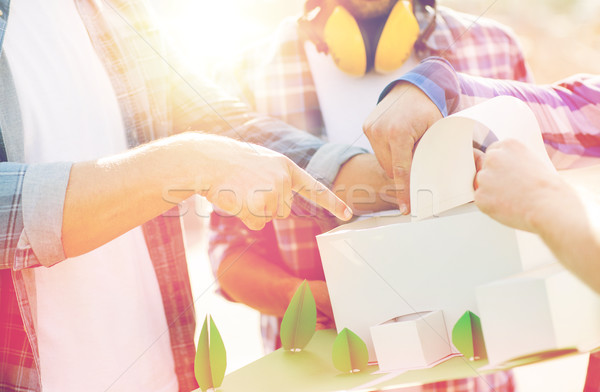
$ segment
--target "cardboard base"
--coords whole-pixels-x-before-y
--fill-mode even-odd
[[[302,352],[292,353],[280,349],[226,376],[218,392],[281,392],[306,392],[365,391],[388,390],[394,388],[401,388],[453,379],[480,377],[497,371],[496,369],[486,368],[487,361],[469,361],[462,357],[456,357],[431,368],[405,372],[399,375],[393,374],[376,374],[378,366],[370,366],[363,372],[352,374],[343,374],[334,367],[331,357],[332,348],[336,335],[334,330],[316,331],[313,338]]]

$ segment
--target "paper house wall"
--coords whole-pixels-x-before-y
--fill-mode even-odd
[[[552,264],[520,275],[481,286],[476,291],[478,307],[489,360],[491,364],[496,364],[520,357],[557,349],[584,347],[589,349],[600,345],[600,296],[583,283],[559,264]]]
[[[453,352],[448,336],[442,311],[433,311],[404,316],[370,328],[372,338],[380,370],[387,371],[425,367],[446,357]]]
[[[317,237],[338,333],[345,327],[349,328],[364,340],[369,351],[369,361],[375,361],[376,357],[370,333],[370,327],[397,317],[423,311],[443,310],[449,337],[453,326],[467,309],[478,314],[475,293],[476,287],[523,271],[517,232],[498,223],[477,210],[473,205],[469,205],[459,214],[415,222],[408,222],[409,217],[380,217],[348,224]]]

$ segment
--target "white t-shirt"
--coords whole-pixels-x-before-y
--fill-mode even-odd
[[[381,74],[371,71],[361,77],[350,76],[339,69],[329,55],[317,52],[315,45],[308,40],[305,44],[305,49],[310,69],[315,85],[321,111],[327,132],[328,141],[333,143],[348,144],[366,149],[373,152],[367,137],[363,134],[362,127],[363,123],[376,105],[379,95],[387,85],[413,68],[419,63],[413,53],[399,69],[387,74]]]
[[[37,297],[37,328],[43,389],[47,392],[92,391],[177,391],[178,387],[167,325],[158,284],[140,227],[83,256],[66,260],[48,269],[40,268],[35,270]],[[20,0],[11,2],[11,14],[5,39],[4,49],[13,74],[23,118],[26,162],[31,163],[90,160],[126,150],[124,126],[116,97],[107,74],[91,43],[73,0]]]

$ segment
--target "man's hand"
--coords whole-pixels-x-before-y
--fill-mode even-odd
[[[330,319],[333,319],[333,312],[328,291],[326,282],[321,280],[312,280],[307,282],[315,299],[317,310],[324,315]]]
[[[263,313],[283,317],[293,296],[304,280],[293,275],[281,266],[284,264],[279,255],[273,255],[268,259],[250,249],[243,248],[231,253],[223,259],[218,268],[218,279],[222,290],[235,300],[245,304]],[[322,280],[306,280],[315,300],[317,311],[317,329],[326,329],[334,327],[333,314],[326,282]]]
[[[331,212],[338,218],[345,221],[352,217],[352,211],[332,192],[285,156],[265,148],[220,137],[205,135],[210,141],[205,141],[203,155],[204,162],[199,163],[206,168],[199,174],[206,173],[203,177],[201,194],[218,207],[228,213],[238,217],[251,229],[257,230],[263,228],[266,223],[272,219],[282,219],[289,215],[294,192]]]
[[[443,117],[436,105],[418,88],[408,82],[399,82],[377,106],[364,122],[363,129],[371,144],[379,162],[389,177],[394,179],[398,202],[398,206],[401,212],[408,213],[410,206],[410,172],[414,146],[420,138],[430,126]]]
[[[213,203],[230,214],[238,216],[252,229],[260,229],[272,218],[283,218],[289,215],[293,193],[296,192],[320,206],[330,211],[342,221],[352,218],[352,211],[328,189],[284,156],[267,149],[223,137],[195,132],[188,132],[155,141],[123,153],[92,161],[75,163],[71,169],[64,205],[62,232],[63,249],[67,257],[75,257],[98,247],[139,225],[171,209],[182,201],[196,193],[204,194]]]
[[[571,184],[540,160],[524,145],[514,140],[504,140],[488,146],[485,156],[476,159],[478,170],[475,180],[476,185],[475,202],[482,211],[503,224],[538,234],[562,264],[600,294],[600,218],[600,200],[598,193],[586,188],[587,182],[581,182],[581,178]]]
[[[315,300],[317,311],[317,321],[316,330],[335,328],[334,318],[326,282],[321,280],[312,280],[307,282]]]
[[[348,160],[341,168],[334,182],[332,190],[353,209],[355,215],[359,215],[397,208],[393,179],[387,175],[373,154],[359,154]]]
[[[475,203],[482,211],[501,223],[518,229],[537,232],[537,221],[540,216],[557,214],[561,208],[560,200],[567,186],[557,173],[542,162],[523,144],[515,140],[508,139],[490,145],[485,154],[476,154],[477,173],[475,180]]]

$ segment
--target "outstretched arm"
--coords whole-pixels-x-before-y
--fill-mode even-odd
[[[538,234],[562,263],[583,281],[600,293],[600,193],[595,193],[589,189],[577,188],[564,179],[555,171],[548,168],[531,153],[526,146],[514,140],[506,140],[492,144],[478,161],[478,172],[476,178],[475,202],[480,209],[493,218],[506,225]],[[600,177],[600,167],[594,172]]]
[[[330,211],[338,218],[346,220],[353,216],[343,203],[328,190],[285,157],[269,150],[220,137],[195,133],[189,133],[156,142],[117,156],[96,161],[77,164],[73,166],[65,200],[63,228],[63,243],[67,257],[87,252],[165,211],[194,193],[200,193],[221,209],[237,216],[252,229],[260,229],[272,218],[283,218],[289,216],[293,192],[297,192],[314,203]]]
[[[200,193],[222,209],[239,217],[251,228],[258,229],[273,218],[284,218],[289,214],[291,201],[294,192],[330,211],[338,218],[346,220],[353,216],[342,201],[284,156],[258,146],[253,146],[222,137],[197,133],[186,133],[159,140],[121,154],[93,161],[59,166],[62,181],[45,180],[38,175],[37,182],[27,171],[43,173],[41,169],[19,165],[17,175],[12,174],[14,164],[6,164],[2,166],[14,181],[11,193],[22,196],[25,201],[22,205],[2,193],[2,219],[9,222],[20,215],[21,229],[12,224],[6,230],[15,240],[20,229],[22,238],[11,242],[4,242],[4,257],[1,265],[6,268],[22,268],[36,265],[31,261],[21,265],[13,260],[16,248],[29,248],[42,265],[51,265],[67,257],[73,257],[90,251],[169,209],[194,193]],[[48,209],[42,201],[47,197],[57,202]]]
[[[438,119],[496,96],[507,95],[520,98],[532,109],[540,125],[549,155],[557,169],[581,165],[586,159],[600,157],[600,76],[578,75],[550,85],[540,86],[521,82],[474,77],[456,72],[446,60],[439,58],[429,58],[398,80],[389,85],[382,94],[380,102],[365,122],[363,128],[373,145],[378,159],[389,175],[393,175],[399,191],[399,203],[409,206],[408,180],[414,145],[429,127]]]

